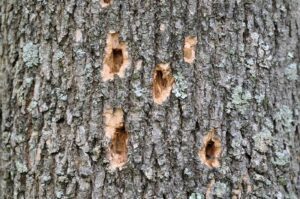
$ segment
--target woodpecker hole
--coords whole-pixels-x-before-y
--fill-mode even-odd
[[[215,150],[214,145],[214,141],[210,140],[207,145],[205,151],[206,159],[209,160],[214,159]]]
[[[172,72],[170,66],[169,68],[169,64],[160,64],[156,66],[153,76],[153,98],[155,103],[160,104],[161,104],[167,99],[170,94],[174,82],[174,78],[172,76]]]
[[[111,167],[113,168],[122,167],[127,161],[127,153],[128,151],[127,146],[128,138],[128,134],[126,131],[124,126],[123,126],[116,128],[112,139],[111,142],[109,157],[109,158],[111,162]]]
[[[129,60],[128,55],[127,46],[125,42],[119,41],[119,33],[110,33],[107,38],[106,46],[105,51],[103,66],[102,74],[102,78],[104,81],[111,80],[113,79],[115,74],[122,78],[125,74],[125,70],[126,68],[129,64]]]
[[[207,166],[211,168],[218,167],[220,166],[219,159],[222,150],[220,138],[216,135],[215,136],[216,129],[212,129],[205,137],[204,135],[203,145],[204,146],[200,149],[198,154],[202,162],[203,163]]]
[[[105,133],[106,137],[110,139],[110,145],[107,151],[107,155],[110,163],[110,169],[114,170],[114,169],[118,168],[122,169],[122,167],[126,164],[127,160],[128,148],[127,146],[129,134],[126,130],[124,124],[123,116],[123,112],[121,109],[111,110],[113,109],[108,109],[104,111],[105,123]]]
[[[123,63],[123,53],[121,49],[113,49],[111,55],[110,59],[111,64],[110,73],[118,73]]]

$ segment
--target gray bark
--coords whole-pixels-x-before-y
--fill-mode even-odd
[[[101,7],[99,0],[70,0],[66,1],[44,0],[1,0],[0,5],[0,126],[0,198],[219,198],[300,198],[299,160],[300,148],[299,107],[300,23],[300,4],[298,0],[228,0],[224,1],[194,0],[155,1],[151,0],[114,1],[106,7]],[[122,109],[124,114],[124,126],[128,134],[128,159],[122,169],[111,170],[107,152],[112,140],[105,135],[105,121],[104,112],[107,108]],[[127,44],[130,61],[123,78],[117,75],[111,80],[103,81],[101,74],[105,57],[106,38],[111,31],[119,32],[119,39]],[[170,96],[160,105],[154,102],[152,92],[153,73],[155,66],[162,63],[169,63],[175,82]],[[220,167],[212,168],[202,162],[197,152],[204,146],[205,135],[214,127],[221,142]],[[195,60],[192,64],[185,62],[183,56],[184,39],[189,36],[197,36]]]

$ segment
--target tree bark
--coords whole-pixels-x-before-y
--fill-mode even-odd
[[[0,2],[1,17],[0,26],[0,122],[1,126],[0,143],[0,198],[183,198],[300,198],[299,160],[300,148],[299,111],[300,19],[300,4],[298,0],[230,0],[222,1],[198,0],[175,1],[134,0],[130,1],[108,0],[70,0],[66,1],[50,0],[5,0]]]

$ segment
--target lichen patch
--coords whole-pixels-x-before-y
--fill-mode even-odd
[[[127,132],[125,128],[122,109],[108,109],[104,111],[105,123],[105,135],[109,140],[110,138],[110,145],[107,150],[107,156],[109,160],[110,164],[110,169],[115,170],[113,169],[119,168],[121,169],[126,163],[127,162],[127,158],[128,148],[127,146],[129,133]]]
[[[39,46],[34,44],[32,43],[34,42],[29,42],[25,44],[23,48],[23,60],[26,66],[29,68],[33,67],[38,65],[40,60],[39,59]]]
[[[162,104],[169,96],[171,92],[173,86],[174,80],[171,69],[168,63],[164,64],[158,64],[155,69],[153,75],[153,98],[154,102],[158,104]]]
[[[191,64],[192,63],[194,62],[195,56],[195,50],[197,42],[197,37],[193,36],[189,36],[185,38],[184,51],[184,61]]]
[[[219,137],[214,133],[216,133],[216,129],[214,127],[212,130],[208,132],[208,133],[203,139],[203,145],[200,149],[198,153],[199,156],[202,163],[211,168],[219,167],[220,166],[219,159],[222,150],[221,141]]]
[[[113,79],[115,74],[122,78],[125,74],[125,70],[129,64],[129,57],[127,49],[127,46],[125,42],[119,41],[119,33],[109,33],[107,39],[105,51],[104,61],[103,64],[102,77],[103,81],[111,80]]]

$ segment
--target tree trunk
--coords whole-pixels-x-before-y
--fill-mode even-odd
[[[263,0],[259,1],[241,0],[212,1],[208,0],[165,1],[139,0],[126,1],[114,0],[75,0],[61,1],[5,0],[0,2],[1,17],[0,30],[0,122],[1,126],[0,143],[0,198],[187,198],[300,198],[299,158],[300,151],[299,108],[300,22],[300,4],[298,0]]]

